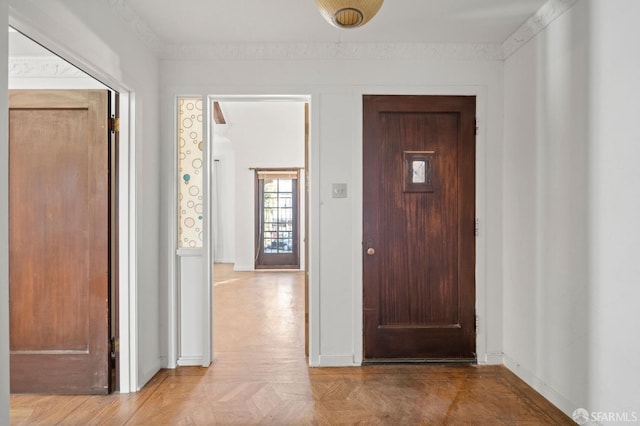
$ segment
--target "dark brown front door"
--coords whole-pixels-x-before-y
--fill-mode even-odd
[[[108,91],[11,91],[9,100],[10,176],[9,214],[10,286],[10,383],[12,392],[102,394],[108,392],[109,380],[109,178],[108,117],[109,95]]]
[[[364,359],[370,361],[398,360],[475,361],[475,165],[475,97],[457,96],[364,96],[363,111],[364,160],[363,239],[364,261]]]

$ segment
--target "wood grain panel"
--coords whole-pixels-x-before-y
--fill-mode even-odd
[[[385,135],[380,156],[383,162],[381,172],[385,177],[381,182],[381,192],[388,195],[390,201],[383,205],[380,211],[380,220],[387,224],[381,231],[381,240],[385,243],[377,251],[377,255],[386,257],[389,264],[398,264],[400,268],[384,268],[380,280],[380,297],[386,302],[380,308],[380,326],[451,324],[457,324],[457,305],[446,302],[456,299],[457,288],[446,283],[457,283],[457,234],[456,224],[457,204],[454,196],[457,183],[455,168],[457,158],[456,151],[447,149],[447,140],[455,139],[457,134],[457,114],[442,114],[422,113],[408,114],[384,113],[381,118],[382,122],[389,130]],[[397,144],[401,144],[401,151],[424,150],[434,151],[433,192],[408,193],[397,183],[405,181],[404,164],[399,161]],[[424,139],[411,135],[425,135]],[[438,134],[430,139],[425,136]]]
[[[365,250],[364,269],[364,289],[365,359],[475,360],[475,283],[473,274],[475,263],[473,226],[475,214],[475,143],[472,126],[475,118],[475,97],[414,96],[364,96],[364,249],[375,248],[375,254],[369,256]],[[431,184],[428,191],[407,191],[407,155],[411,152],[430,152],[432,156]]]
[[[90,217],[87,211],[89,205],[87,152],[89,148],[83,138],[86,133],[87,110],[11,110],[10,123],[13,140],[24,141],[20,145],[14,144],[11,151],[11,275],[11,299],[14,306],[29,306],[29,309],[11,309],[11,351],[58,350],[86,351],[88,335],[88,289],[89,259],[85,256],[90,244],[88,232],[79,231],[88,229]],[[76,126],[65,127],[56,132],[50,130],[61,122],[79,122]]]
[[[10,96],[9,129],[10,137],[10,240],[10,315],[11,391],[16,392],[106,393],[108,376],[109,220],[108,132],[107,123],[108,91],[11,91]]]

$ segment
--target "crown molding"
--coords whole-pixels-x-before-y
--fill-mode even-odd
[[[115,13],[133,32],[151,51],[157,55],[162,51],[165,44],[149,26],[124,0],[104,0],[105,2]]]
[[[549,0],[521,26],[502,43],[466,44],[422,43],[244,43],[179,45],[163,42],[124,0],[103,0],[146,46],[161,59],[258,60],[306,60],[315,59],[326,60],[330,59],[337,60],[435,59],[504,61],[575,4],[579,0]]]
[[[486,60],[497,61],[502,60],[502,46],[498,44],[439,44],[417,43],[246,43],[232,43],[230,44],[193,45],[170,45],[165,48],[161,57],[167,59],[249,60],[354,60],[421,59],[433,58],[459,60]]]
[[[159,57],[163,59],[198,59],[221,60],[281,60],[338,59],[351,60],[420,59],[434,58],[458,60],[484,60],[497,61],[502,60],[502,45],[493,43],[481,44],[396,43],[239,43],[194,45],[180,45],[163,42],[124,0],[103,0],[115,13],[117,17],[127,25],[137,37]]]
[[[533,15],[520,27],[510,36],[503,42],[503,58],[507,59],[536,35],[547,27],[556,19],[573,6],[579,0],[549,0],[539,8],[537,12]]]
[[[54,77],[59,78],[63,77],[70,78],[78,78],[89,77],[85,73],[67,62],[57,57],[52,56],[48,57],[28,56],[22,57],[9,57],[9,78],[43,78]]]

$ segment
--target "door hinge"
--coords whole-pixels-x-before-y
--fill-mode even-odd
[[[479,318],[477,314],[475,316],[475,331],[476,337],[479,333]]]
[[[477,218],[475,219],[474,234],[476,237],[479,236],[479,219]]]
[[[475,133],[473,133],[477,136],[479,132],[478,123],[477,124],[477,120],[478,119],[474,120],[474,129]]]
[[[115,359],[116,358],[116,354],[120,352],[120,345],[119,338],[111,337],[110,342],[110,350],[111,358]]]
[[[109,131],[118,133],[120,130],[120,118],[118,117],[112,117],[110,118],[109,119]]]

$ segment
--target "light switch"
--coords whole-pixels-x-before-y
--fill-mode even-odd
[[[345,183],[336,183],[332,184],[332,198],[347,198],[347,184]]]

